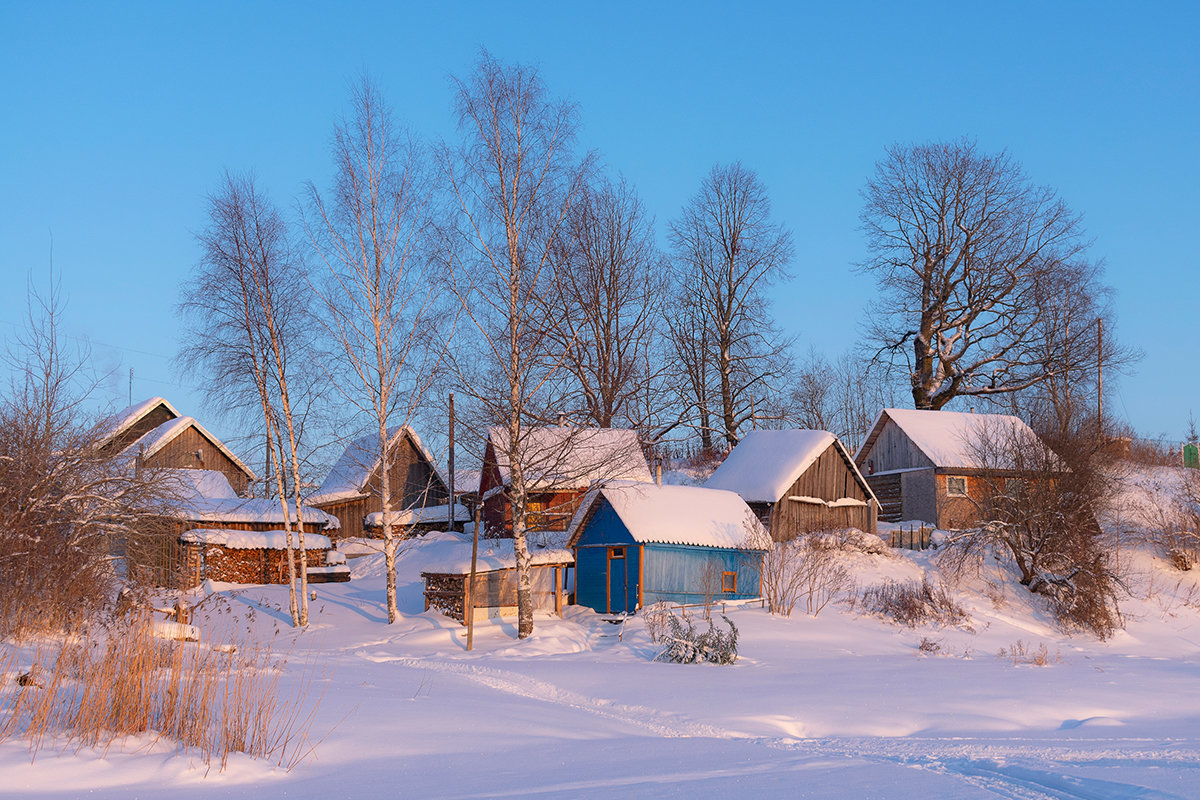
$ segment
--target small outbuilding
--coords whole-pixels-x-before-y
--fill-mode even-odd
[[[771,547],[770,537],[752,510],[736,493],[705,488],[622,481],[610,483],[588,492],[570,524],[568,546],[574,549],[576,569],[576,603],[604,613],[630,613],[649,604],[664,602],[681,605],[759,597],[763,554]]]
[[[472,580],[470,557],[466,555],[446,562],[430,564],[421,574],[425,581],[425,609],[435,608],[466,625],[470,613],[476,618],[512,616],[517,615],[517,574],[513,540],[491,540],[477,559],[475,573]],[[559,547],[531,549],[531,598],[534,611],[561,615],[571,583],[574,558],[570,550]]]
[[[562,532],[566,530],[584,496],[591,487],[607,481],[624,480],[650,482],[651,476],[636,430],[566,426],[545,426],[525,429],[518,441],[521,465],[527,488],[527,528],[533,531]],[[493,426],[489,431],[480,478],[479,492],[483,507],[484,535],[490,538],[512,537],[512,510],[507,493],[512,474],[508,429]]]
[[[875,534],[878,502],[850,454],[833,433],[816,430],[792,429],[788,430],[753,430],[743,438],[705,484],[706,488],[734,491],[745,500],[775,541],[787,541],[808,532],[852,528]]]
[[[287,584],[289,574],[287,560],[287,532],[282,530],[252,531],[224,529],[193,529],[180,535],[183,552],[183,588],[191,588],[207,580],[246,584]],[[321,576],[320,581],[326,582],[336,575],[349,579],[349,571],[344,564],[326,564],[327,554],[334,552],[329,537],[317,534],[308,534],[304,537],[308,568]],[[299,552],[294,552],[296,570],[300,570]],[[297,536],[292,533],[294,547]]]
[[[945,530],[966,528],[979,522],[979,509],[989,488],[1001,480],[1027,478],[1026,474],[1013,468],[1011,462],[1011,442],[1041,443],[1039,437],[1018,416],[909,409],[883,409],[854,460],[880,502],[880,521],[923,521]]]

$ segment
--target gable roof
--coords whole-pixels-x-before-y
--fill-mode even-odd
[[[366,485],[379,467],[381,460],[378,450],[378,434],[368,434],[352,441],[335,464],[315,494],[306,499],[311,503],[327,503],[357,498],[367,494]],[[422,456],[440,478],[440,473],[431,453],[411,427],[405,425],[389,428],[387,450],[391,451],[401,439],[407,437],[418,454]]]
[[[610,504],[636,542],[689,545],[719,548],[764,550],[771,548],[771,539],[756,516],[739,495],[733,492],[692,486],[666,485],[617,480],[589,491],[568,527],[568,547],[574,547],[592,513],[604,499]]]
[[[859,483],[871,498],[872,493],[856,467],[851,456],[835,435],[827,431],[800,429],[781,430],[755,430],[748,433],[734,448],[705,484],[706,488],[729,490],[737,493],[748,502],[777,502],[805,471],[809,469],[830,446],[836,447]]]
[[[855,456],[855,462],[860,463],[870,450],[889,418],[937,468],[964,469],[1005,469],[1005,464],[988,464],[983,444],[994,440],[999,436],[1009,436],[1032,442],[1041,441],[1030,427],[1018,417],[1010,415],[891,408],[882,410],[865,441]]]
[[[177,409],[163,397],[152,397],[117,412],[108,418],[103,425],[104,433],[101,445],[108,443],[133,426],[140,420],[160,406],[164,407],[173,419],[181,416]]]
[[[162,449],[189,428],[194,428],[198,433],[246,474],[251,481],[257,480],[256,474],[218,439],[193,418],[189,416],[180,416],[163,423],[132,442],[121,451],[124,455],[134,457],[140,455],[145,458],[149,458]]]
[[[204,522],[226,522],[283,524],[284,519],[283,504],[277,499],[253,498],[241,498],[237,496],[225,475],[219,471],[176,468],[157,468],[155,473],[163,475],[174,496],[170,502],[170,515],[185,520]],[[302,505],[300,509],[306,523],[321,523],[326,528],[340,528],[340,522],[335,517],[315,508]],[[288,501],[288,514],[292,522],[296,520],[294,501]]]
[[[537,489],[582,489],[600,481],[621,480],[650,482],[651,476],[635,430],[564,426],[547,426],[524,429],[520,440],[525,478],[529,487]],[[489,428],[488,439],[494,453],[502,485],[509,485],[511,478],[511,467],[508,454],[509,433],[505,427]]]

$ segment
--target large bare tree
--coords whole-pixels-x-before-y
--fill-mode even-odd
[[[940,409],[956,397],[985,397],[1020,391],[1080,367],[1091,355],[1075,346],[1084,332],[1078,325],[1069,337],[1065,332],[1066,316],[1077,316],[1062,304],[1103,292],[1096,269],[1086,259],[1087,245],[1081,222],[1051,188],[1034,184],[1007,152],[985,153],[970,139],[921,145],[899,145],[889,148],[863,192],[865,203],[861,217],[871,255],[862,268],[878,277],[882,297],[876,305],[871,336],[880,359],[907,366],[915,408]]]
[[[574,148],[578,114],[573,104],[552,100],[536,69],[521,65],[505,65],[484,51],[468,79],[455,79],[455,107],[461,139],[458,147],[443,147],[444,171],[458,214],[447,241],[453,262],[452,289],[461,302],[467,328],[477,335],[479,361],[467,368],[460,355],[455,359],[466,389],[490,423],[503,428],[502,444],[510,471],[506,494],[512,509],[512,531],[517,570],[518,636],[525,639],[533,632],[531,560],[526,538],[529,488],[527,445],[532,425],[547,411],[538,401],[563,364],[562,348],[546,347],[545,322],[555,281],[555,249],[584,183],[589,159],[579,159]]]
[[[675,328],[676,354],[684,368],[685,385],[693,390],[691,400],[701,412],[701,438],[709,430],[708,413],[720,414],[720,431],[729,447],[738,444],[742,427],[754,416],[757,401],[773,393],[775,381],[785,373],[789,364],[788,345],[771,323],[765,291],[773,282],[784,277],[793,252],[790,232],[772,220],[769,196],[754,171],[737,162],[715,166],[670,229],[681,276],[683,311]]]
[[[312,376],[307,356],[311,351],[312,318],[305,268],[293,250],[287,225],[269,199],[256,186],[253,177],[226,174],[220,189],[209,197],[209,222],[198,237],[203,253],[190,281],[184,285],[181,307],[188,321],[187,343],[179,354],[184,367],[204,377],[212,397],[231,408],[257,405],[269,442],[266,467],[282,507],[288,552],[289,600],[293,623],[302,626],[308,623],[307,568],[302,501],[301,410],[309,393],[299,375]]]
[[[336,381],[346,401],[370,421],[377,440],[386,572],[386,605],[389,624],[397,619],[395,560],[399,538],[394,534],[394,496],[404,494],[391,485],[390,422],[409,423],[434,375],[438,354],[434,294],[428,268],[426,237],[430,229],[430,188],[418,143],[398,124],[376,86],[365,76],[353,90],[350,115],[335,126],[333,145],[335,171],[332,189],[324,196],[311,182],[305,224],[326,276],[320,283],[321,316],[338,357],[334,372],[345,372]]]
[[[655,243],[653,221],[632,188],[623,179],[615,183],[602,178],[586,187],[572,207],[559,239],[558,262],[548,294],[550,305],[547,334],[562,355],[569,379],[567,393],[582,410],[584,418],[598,427],[629,426],[648,432],[657,422],[652,395],[666,395],[660,383],[665,371],[660,345],[664,331],[669,288],[669,267]]]

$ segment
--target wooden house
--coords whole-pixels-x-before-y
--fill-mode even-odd
[[[997,480],[1023,476],[1006,461],[1007,442],[1022,440],[1041,442],[1033,431],[1018,417],[1007,415],[903,409],[883,409],[854,459],[880,503],[879,519],[883,521],[922,521],[947,530],[961,529],[979,522],[979,507],[989,486]]]
[[[833,434],[825,431],[794,430],[753,430],[743,438],[705,484],[707,488],[733,491],[744,499],[776,541],[787,541],[808,532],[852,528],[875,534],[878,502],[850,454]]]
[[[622,481],[606,484],[588,493],[569,526],[568,546],[574,549],[576,570],[576,603],[604,613],[628,613],[657,601],[682,605],[759,597],[763,554],[771,545],[770,537],[748,505],[736,493],[705,488]]]
[[[382,526],[378,522],[372,529],[367,526],[368,516],[383,511],[381,491],[382,472],[377,435],[367,435],[350,443],[315,494],[306,499],[306,503],[337,517],[341,525],[336,535],[340,538],[382,535]],[[448,490],[431,454],[410,426],[397,426],[389,430],[388,453],[390,462],[389,481],[393,511],[424,510],[431,520],[437,515],[434,508],[441,506],[440,518],[448,520]],[[467,511],[456,508],[455,521],[466,520]],[[403,525],[399,519],[394,521],[394,526]]]
[[[529,491],[527,527],[530,531],[564,532],[588,490],[601,482],[614,480],[651,481],[650,472],[635,430],[562,426],[527,428],[518,442],[523,474]],[[496,427],[489,430],[480,479],[479,495],[483,504],[482,517],[485,537],[512,537],[512,510],[506,490],[511,483],[510,438],[507,429]]]
[[[135,459],[139,468],[163,468],[208,470],[223,473],[238,496],[248,496],[251,483],[257,480],[255,473],[217,438],[192,417],[180,415],[173,405],[163,398],[154,397],[126,409],[110,418],[108,428],[100,446],[103,452]]]

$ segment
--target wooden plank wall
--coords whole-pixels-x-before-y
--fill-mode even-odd
[[[905,469],[917,467],[927,468],[935,466],[931,460],[922,453],[905,433],[889,418],[885,422],[882,429],[870,448],[859,457],[858,462],[859,467],[866,476],[868,469],[868,461],[873,463],[875,473],[898,469]]]
[[[147,467],[163,467],[193,469],[204,469],[218,471],[226,476],[235,492],[240,496],[246,496],[249,485],[249,478],[239,466],[193,427],[188,427],[143,463]]]
[[[176,417],[161,403],[122,433],[104,446],[103,452],[115,454],[123,450],[139,438],[160,425]]]
[[[770,530],[774,541],[786,541],[812,531],[854,527],[873,534],[876,530],[876,513],[869,503],[869,496],[856,479],[850,467],[836,446],[831,444],[796,481],[776,504],[771,519]],[[848,506],[833,508],[827,506],[788,500],[789,496],[813,497],[828,501],[849,498],[868,503],[866,506]]]

